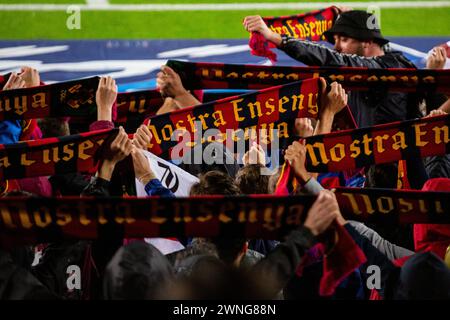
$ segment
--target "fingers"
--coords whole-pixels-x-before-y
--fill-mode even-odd
[[[27,85],[26,84],[22,77],[17,74],[18,73],[13,72],[10,76],[8,80],[3,89],[4,90],[10,90],[23,88]]]
[[[263,25],[264,24],[265,24],[261,16],[248,16],[244,18],[243,24],[245,28],[248,32],[259,31]]]
[[[168,66],[165,65],[161,67],[162,72],[166,75],[173,77],[177,75],[178,75],[173,69]]]

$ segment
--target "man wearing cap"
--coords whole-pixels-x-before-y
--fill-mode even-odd
[[[364,11],[352,10],[340,13],[333,26],[323,34],[328,41],[334,45],[334,51],[320,44],[283,35],[276,33],[269,29],[260,16],[249,16],[244,19],[244,25],[247,31],[261,33],[265,38],[273,43],[291,57],[307,65],[314,66],[336,66],[382,68],[414,68],[416,67],[399,52],[384,51],[382,47],[390,41],[383,37],[377,24],[375,16]],[[376,124],[398,121],[419,117],[418,105],[413,96],[403,93],[389,93],[383,89],[374,89],[369,91],[360,91],[350,92],[348,102],[357,123],[359,127],[372,126]]]

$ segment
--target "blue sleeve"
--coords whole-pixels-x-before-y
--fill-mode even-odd
[[[6,120],[4,121],[0,121],[0,144],[9,144],[16,143],[19,141],[20,135],[22,131],[22,128],[20,120]]]
[[[152,179],[145,185],[145,189],[146,193],[150,196],[173,197],[175,197],[175,196],[172,192],[172,191],[163,186],[159,180],[157,179]]]

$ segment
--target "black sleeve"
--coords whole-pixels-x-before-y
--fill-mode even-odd
[[[406,171],[409,183],[411,188],[417,190],[421,190],[426,181],[429,179],[428,173],[427,172],[422,158],[418,157],[412,157],[406,161]]]
[[[268,286],[270,286],[270,296],[275,296],[288,282],[293,275],[305,252],[316,243],[315,237],[308,228],[300,227],[300,228],[291,232],[286,239],[286,241],[282,242],[263,259],[258,262],[251,270],[253,276],[257,279],[263,279]]]
[[[53,190],[57,190],[63,195],[80,195],[89,183],[89,182],[85,176],[78,173],[69,173],[67,174],[55,175],[50,177],[49,180],[52,185]]]
[[[355,54],[343,54],[337,52],[317,43],[288,37],[286,44],[278,48],[294,59],[310,66],[340,66],[359,67],[380,68],[382,67],[376,57],[367,58],[359,56]]]

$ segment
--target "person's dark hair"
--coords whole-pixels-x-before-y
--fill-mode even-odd
[[[218,257],[218,254],[216,246],[208,240],[204,238],[194,238],[192,242],[183,250],[177,252],[176,254],[174,263],[173,263],[176,273],[190,273],[192,265],[198,258],[193,258],[191,257],[210,256]]]
[[[372,188],[388,188],[395,189],[397,188],[398,170],[398,163],[387,163],[385,164],[381,164],[373,165],[367,170],[366,177],[366,182],[365,187]]]
[[[235,180],[236,184],[239,188],[243,194],[268,194],[269,175],[262,175],[261,170],[264,166],[257,164],[251,164],[243,167],[239,170],[236,176]]]
[[[68,122],[64,119],[54,118],[46,118],[42,119],[38,119],[38,125],[41,130],[42,134],[42,138],[44,138],[64,136],[70,135],[70,131]]]
[[[105,271],[103,293],[105,298],[114,300],[121,299],[161,299],[166,297],[168,288],[172,285],[174,278],[174,273],[172,265],[162,253],[152,245],[142,241],[135,241],[125,246],[121,247],[116,253],[109,263]]]
[[[450,270],[442,259],[432,252],[417,253],[410,257],[401,268],[396,271],[394,270],[387,280],[387,287],[385,291],[385,300],[436,300],[450,299]]]
[[[199,177],[199,182],[193,185],[190,191],[190,195],[240,195],[240,190],[236,185],[231,177],[224,173],[219,171],[209,171]]]
[[[210,171],[200,177],[200,180],[197,184],[193,185],[190,191],[190,195],[212,195],[216,194],[223,195],[239,195],[240,191],[230,176],[218,171]],[[233,263],[238,256],[239,252],[241,252],[246,241],[246,238],[221,238],[217,237],[209,240],[216,245],[217,251],[220,258],[227,263]]]
[[[215,237],[211,240],[215,245],[220,259],[226,263],[226,264],[231,265],[235,262],[239,255],[242,251],[245,245],[247,240],[244,238],[233,238]]]

